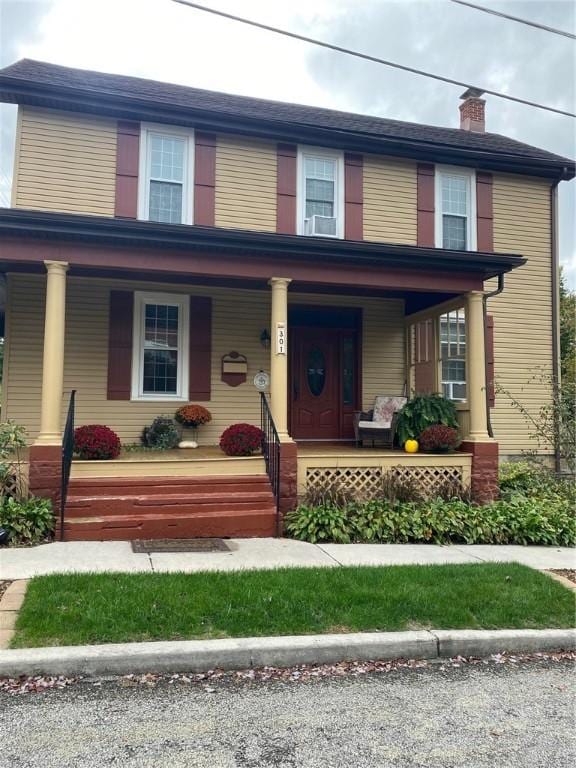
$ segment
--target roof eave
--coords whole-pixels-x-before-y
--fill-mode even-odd
[[[0,208],[0,235],[7,237],[94,242],[132,247],[136,246],[163,249],[199,249],[210,251],[275,256],[288,259],[314,259],[320,261],[358,263],[417,270],[455,270],[480,274],[486,279],[508,272],[526,263],[526,259],[520,255],[462,251],[374,242],[341,240],[336,239],[187,225],[161,224],[151,222],[72,214],[39,212],[20,209]]]
[[[116,118],[141,121],[145,120],[195,126],[204,130],[237,133],[265,138],[346,148],[352,151],[385,154],[431,161],[473,165],[480,168],[515,172],[561,180],[571,180],[576,174],[576,165],[529,157],[453,146],[440,143],[376,136],[330,128],[235,116],[221,112],[194,109],[134,98],[129,101],[124,97],[101,93],[94,93],[75,88],[40,84],[0,74],[0,101],[104,115]]]

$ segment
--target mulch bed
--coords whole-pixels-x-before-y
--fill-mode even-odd
[[[576,569],[549,569],[554,573],[558,574],[566,578],[575,583],[576,583]]]
[[[10,581],[0,581],[0,600],[8,587],[11,583]]]

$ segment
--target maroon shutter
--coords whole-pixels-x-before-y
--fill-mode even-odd
[[[480,251],[492,252],[494,248],[493,243],[493,178],[491,173],[482,172],[478,171],[476,175],[477,228],[477,249]]]
[[[296,234],[296,223],[297,215],[296,211],[297,187],[297,145],[279,143],[277,149],[277,232],[284,234]]]
[[[434,217],[435,205],[434,201],[435,195],[435,167],[431,164],[419,163],[417,166],[417,245],[422,246],[435,247],[435,236]]]
[[[215,180],[216,158],[216,135],[197,131],[195,135],[194,200],[194,224],[208,226],[215,226]]]
[[[212,335],[212,301],[211,297],[191,296],[190,301],[189,384],[189,400],[195,400],[206,401],[211,399],[211,357]]]
[[[494,319],[492,315],[486,315],[485,320],[486,373],[487,389],[487,396],[488,407],[492,408],[495,407],[495,363],[494,340]]]
[[[109,319],[108,361],[107,400],[130,400],[131,394],[132,350],[133,330],[134,296],[131,291],[114,291],[110,293]]]
[[[363,240],[363,156],[358,154],[345,153],[344,157],[345,173],[345,239],[358,240]]]
[[[115,217],[137,218],[138,178],[140,123],[119,120],[117,126],[117,154],[115,200]]]
[[[434,322],[431,320],[416,323],[415,331],[416,335],[415,342],[416,346],[415,351],[415,364],[414,368],[415,380],[415,391],[417,395],[428,394],[435,392],[436,376],[435,368],[436,364],[434,337]]]

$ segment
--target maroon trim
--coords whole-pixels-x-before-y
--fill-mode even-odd
[[[297,145],[279,143],[277,147],[277,221],[276,232],[284,234],[296,234],[297,205],[296,207],[297,194]]]
[[[476,193],[477,215],[477,250],[481,251],[490,252],[494,251],[493,236],[493,177],[491,173],[477,171],[476,176]]]
[[[435,228],[434,224],[435,198],[435,166],[431,164],[417,163],[417,244],[421,246],[435,247]]]
[[[115,198],[115,217],[137,219],[138,186],[139,151],[140,123],[130,122],[119,120],[117,126],[117,154]]]
[[[108,361],[107,394],[107,400],[131,400],[132,360],[134,302],[134,294],[130,291],[118,291],[112,290],[110,294],[109,318]]]
[[[363,156],[358,154],[344,153],[345,179],[345,239],[358,240],[363,240]]]
[[[298,261],[289,261],[264,255],[241,259],[236,254],[190,250],[175,251],[152,248],[125,248],[112,245],[101,246],[80,244],[14,240],[3,239],[0,245],[0,260],[24,263],[36,263],[48,260],[59,260],[68,262],[72,268],[77,267],[127,270],[136,274],[147,272],[159,276],[168,275],[206,276],[266,281],[281,268],[284,276],[298,282],[318,286],[344,286],[349,289],[357,288],[448,293],[459,293],[483,289],[485,275],[481,272],[462,272],[457,270],[437,269],[431,264],[429,269],[405,269],[375,265],[332,263],[328,265],[317,259],[311,260],[304,258]]]
[[[211,399],[211,358],[212,336],[212,298],[203,296],[190,296],[189,368],[189,399],[207,401]]]
[[[486,315],[485,320],[485,344],[486,348],[485,352],[486,360],[487,404],[489,408],[495,408],[495,362],[494,339],[494,317],[491,315]]]
[[[198,225],[215,226],[215,192],[216,160],[216,135],[198,131],[195,133],[194,202],[194,223]]]

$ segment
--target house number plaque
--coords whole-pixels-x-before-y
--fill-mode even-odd
[[[286,329],[284,323],[276,323],[276,354],[286,355]]]

